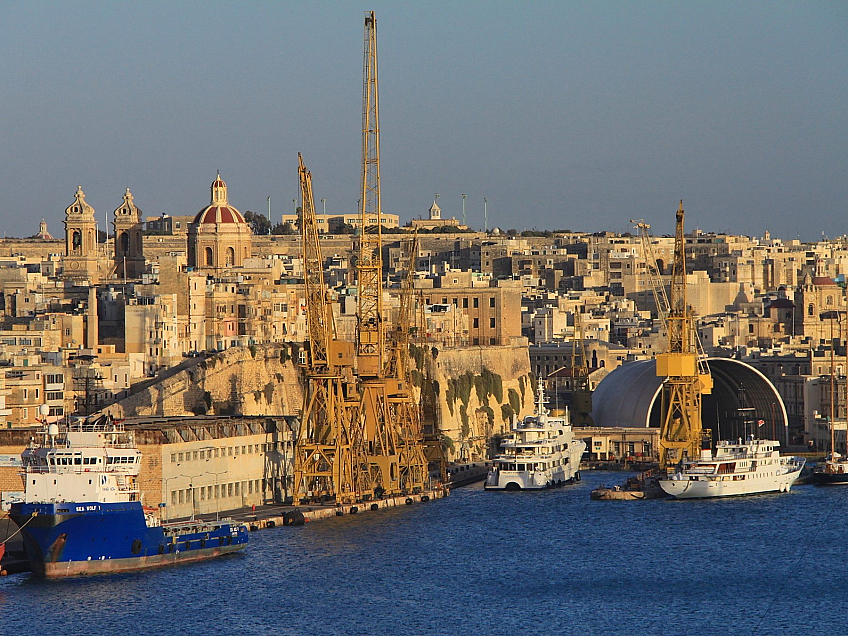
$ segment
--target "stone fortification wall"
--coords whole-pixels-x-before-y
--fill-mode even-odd
[[[535,381],[532,377],[527,346],[506,345],[471,347],[446,350],[418,347],[413,347],[414,370],[413,381],[424,393],[423,398],[425,426],[435,420],[444,436],[450,459],[484,460],[496,447],[498,436],[508,431],[513,417],[520,418],[532,412]]]
[[[291,361],[292,349],[283,343],[257,346],[231,348],[162,380],[142,388],[104,410],[117,418],[189,415],[288,415],[298,413],[302,407],[302,389],[298,373]]]

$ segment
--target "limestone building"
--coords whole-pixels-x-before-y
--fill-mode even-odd
[[[218,174],[211,187],[211,203],[198,213],[188,228],[188,266],[202,270],[218,270],[231,267],[241,267],[245,258],[251,257],[251,242],[252,232],[241,213],[228,202],[227,186]]]
[[[810,337],[820,342],[839,336],[839,331],[833,332],[834,327],[823,315],[833,315],[837,330],[842,330],[841,324],[845,322],[846,304],[845,291],[831,278],[827,276],[811,276],[808,272],[795,294],[795,304],[796,310],[794,314],[795,328],[795,334]]]
[[[65,211],[65,247],[64,268],[65,276],[77,280],[96,283],[98,278],[97,237],[97,226],[94,208],[85,201],[85,196],[80,185],[74,196],[74,201]]]
[[[141,219],[141,211],[135,204],[129,188],[127,188],[121,204],[114,212],[113,226],[114,230],[114,265],[116,274],[121,278],[139,278],[145,269],[145,260],[143,254],[143,227]]]

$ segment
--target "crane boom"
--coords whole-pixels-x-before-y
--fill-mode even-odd
[[[382,222],[380,190],[379,125],[379,109],[377,61],[376,22],[375,13],[366,11],[364,40],[362,142],[363,151],[360,208],[360,236],[357,268],[359,277],[358,290],[358,334],[356,351],[358,372],[362,377],[380,377],[383,368],[384,335],[383,324],[382,273]]]
[[[302,156],[298,153],[299,168],[298,169],[302,200],[300,221],[303,246],[304,274],[307,311],[307,324],[309,337],[310,365],[314,369],[330,366],[329,352],[332,341],[335,337],[333,314],[327,302],[322,259],[312,191],[311,173],[305,167]]]

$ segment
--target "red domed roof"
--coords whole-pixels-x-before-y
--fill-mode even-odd
[[[204,223],[238,223],[242,224],[246,223],[240,212],[235,208],[228,205],[211,205],[198,212],[192,223],[199,224]]]
[[[232,224],[245,224],[246,222],[240,212],[235,208],[229,205],[227,194],[227,187],[225,183],[218,174],[211,186],[211,203],[197,214],[192,222],[195,224],[219,224],[223,223]]]

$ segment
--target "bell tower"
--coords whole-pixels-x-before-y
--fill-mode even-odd
[[[121,278],[140,278],[145,268],[145,260],[143,254],[143,240],[141,214],[141,210],[135,205],[133,196],[127,187],[121,204],[114,212],[113,226],[115,239],[114,244],[114,268],[117,276]]]
[[[64,275],[81,281],[86,280],[92,283],[98,282],[97,235],[97,227],[94,208],[85,201],[85,196],[80,185],[74,196],[74,201],[65,211],[65,242]]]

